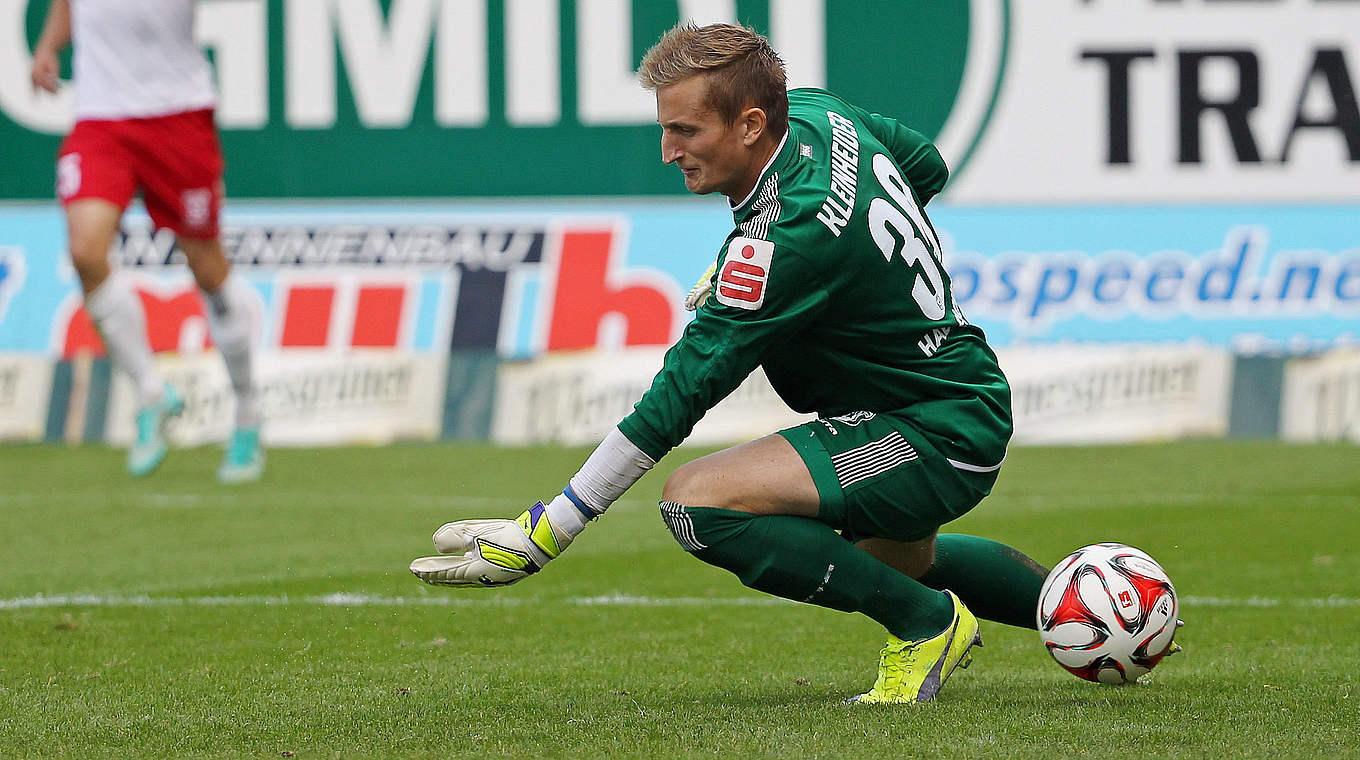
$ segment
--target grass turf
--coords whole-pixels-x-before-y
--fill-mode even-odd
[[[428,534],[446,519],[516,515],[526,501],[553,493],[586,453],[567,449],[500,450],[472,445],[272,451],[265,482],[227,489],[212,482],[216,450],[176,451],[149,480],[126,478],[120,452],[98,448],[12,447],[0,449],[0,757],[297,757],[301,758],[598,757],[1340,757],[1356,755],[1351,735],[1360,721],[1360,448],[1269,443],[1197,442],[1147,446],[1013,450],[994,495],[949,529],[997,538],[1051,564],[1079,545],[1114,538],[1146,549],[1168,569],[1182,597],[1184,655],[1167,660],[1144,684],[1112,689],[1074,679],[1049,660],[1033,632],[984,622],[985,647],[931,706],[853,708],[840,701],[870,686],[882,631],[866,618],[765,598],[683,553],[656,514],[654,501],[666,472],[699,452],[680,450],[639,484],[547,571],[512,588],[455,592],[422,586],[404,568],[410,558],[429,552]]]

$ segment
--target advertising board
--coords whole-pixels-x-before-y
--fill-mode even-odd
[[[1011,384],[1016,444],[1099,443],[1168,440],[1189,436],[1216,437],[1227,433],[1233,361],[1226,350],[1200,345],[1115,345],[1012,347],[999,352],[998,359]]]
[[[1341,441],[1360,442],[1360,350],[1352,349],[1345,351],[1337,351],[1314,357],[1291,359],[1285,367],[1281,407],[1280,435],[1283,439],[1303,442],[1318,441]]]
[[[492,441],[510,445],[542,443],[584,445],[598,442],[625,416],[650,385],[654,374],[661,368],[664,349],[634,348],[601,355],[593,352],[565,352],[529,361],[503,363],[499,369]],[[778,397],[759,368],[745,382],[704,416],[685,443],[692,444],[719,444],[751,439],[812,419],[811,415],[798,415],[789,410]]]
[[[931,4],[811,0],[699,0],[642,3],[586,0],[201,0],[196,36],[215,58],[229,195],[236,197],[381,197],[683,194],[682,184],[658,159],[654,100],[637,83],[634,72],[642,55],[664,30],[681,21],[742,21],[768,34],[788,63],[790,86],[830,87],[870,108],[892,111],[961,154],[973,143],[997,86],[1005,0]],[[13,147],[0,178],[0,198],[51,198],[56,145],[71,123],[71,94],[34,93],[29,80],[29,49],[41,29],[45,0],[11,0],[0,5],[0,142]]]
[[[433,440],[439,436],[444,390],[444,368],[448,355],[418,354],[392,350],[356,349],[344,352],[296,350],[266,354],[256,364],[256,387],[265,421],[262,434],[267,445],[297,445],[378,444],[401,440]],[[234,402],[225,367],[215,354],[163,355],[158,358],[160,370],[185,396],[185,413],[170,422],[166,434],[176,446],[201,445],[225,440],[232,429]],[[115,372],[109,394],[105,432],[106,441],[115,445],[129,445],[134,435],[135,398],[127,376]]]
[[[645,201],[446,203],[232,204],[225,217],[224,240],[228,254],[260,296],[263,350],[388,347],[417,352],[488,351],[506,358],[529,358],[548,351],[670,345],[688,321],[682,296],[713,259],[732,222],[719,198]],[[1028,344],[1198,341],[1239,351],[1312,351],[1360,342],[1360,240],[1354,237],[1360,204],[1275,207],[966,207],[935,204],[928,210],[945,246],[944,258],[960,306],[996,346]],[[48,206],[0,207],[0,228],[9,232],[0,254],[0,350],[72,355],[82,350],[101,351],[64,252],[59,212]],[[193,352],[209,345],[200,299],[168,233],[151,234],[144,213],[130,213],[111,254],[136,285],[148,311],[153,347]]]
[[[43,356],[6,354],[0,353],[0,442],[38,440],[43,436],[47,422],[48,402],[53,371],[52,362]]]
[[[202,0],[197,35],[216,62],[229,194],[235,197],[422,197],[683,195],[680,181],[659,162],[654,103],[633,76],[642,54],[663,30],[680,20],[743,22],[767,34],[788,64],[790,86],[823,86],[868,109],[896,117],[936,140],[955,175],[945,195],[955,203],[1271,202],[1355,202],[1360,184],[1360,4],[1332,0],[979,0],[906,4],[895,0],[686,0],[641,3],[595,0]],[[70,126],[70,95],[35,94],[29,82],[29,49],[41,29],[44,0],[13,0],[0,5],[0,143],[7,146],[0,198],[51,198],[57,140]]]

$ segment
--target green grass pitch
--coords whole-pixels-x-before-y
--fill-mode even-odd
[[[1050,661],[1033,632],[984,623],[986,645],[930,706],[864,708],[840,703],[871,684],[883,633],[870,619],[766,598],[683,553],[658,518],[654,502],[667,471],[700,452],[680,450],[649,475],[545,572],[511,588],[455,592],[422,586],[405,570],[409,559],[429,552],[428,534],[446,519],[515,515],[532,500],[553,494],[587,453],[578,449],[501,450],[471,445],[272,451],[265,482],[227,489],[212,482],[217,450],[176,451],[151,479],[133,482],[122,472],[122,452],[102,448],[6,447],[0,456],[0,758],[183,758],[723,757],[728,758],[1355,757],[1360,709],[1360,447],[1197,442],[1125,447],[1015,449],[992,497],[950,529],[998,538],[1050,564],[1081,544],[1116,539],[1146,549],[1168,569],[1182,598],[1184,655],[1165,661],[1144,684],[1114,689],[1079,681]]]

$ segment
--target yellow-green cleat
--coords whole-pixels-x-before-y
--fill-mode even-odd
[[[943,632],[933,637],[916,641],[905,641],[891,635],[886,646],[881,650],[878,676],[872,690],[848,700],[857,704],[901,704],[927,702],[933,699],[956,668],[966,668],[972,661],[971,647],[982,645],[977,619],[952,592],[946,591],[954,606],[953,621]]]

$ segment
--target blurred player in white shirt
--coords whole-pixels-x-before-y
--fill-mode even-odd
[[[57,92],[60,51],[72,43],[76,125],[63,143],[57,160],[57,193],[65,209],[70,255],[83,287],[87,310],[102,336],[113,364],[130,374],[138,395],[137,438],[128,455],[128,470],[137,477],[151,473],[166,455],[165,422],[183,410],[182,397],[157,372],[148,341],[143,306],[126,277],[111,269],[108,255],[124,209],[139,190],[155,227],[172,229],[202,292],[211,334],[224,358],[237,400],[235,427],[217,477],[226,483],[259,479],[265,462],[259,438],[260,410],[252,385],[251,348],[255,317],[249,284],[232,272],[219,238],[223,159],[213,118],[216,97],[209,63],[192,38],[196,0],[136,2],[125,0],[51,0],[43,31],[36,46],[31,76],[35,87]]]

